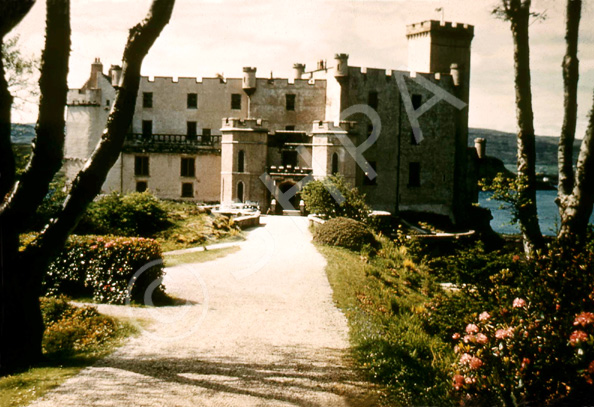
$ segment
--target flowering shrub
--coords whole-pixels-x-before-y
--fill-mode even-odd
[[[89,307],[78,308],[70,305],[64,297],[57,298],[41,298],[40,303],[45,329],[42,345],[45,354],[70,354],[76,352],[94,351],[101,345],[110,339],[116,336],[118,327],[116,321],[97,312],[95,308]]]
[[[128,286],[133,281],[131,299],[142,302],[144,294],[152,282],[161,280],[163,273],[162,263],[149,268],[136,277],[136,273],[149,262],[162,259],[160,245],[152,239],[96,236],[76,236],[72,235],[69,239],[64,249],[50,266],[44,278],[43,285],[47,294],[54,295],[59,293],[77,297],[84,296],[91,296],[95,301],[121,304],[126,301]],[[152,295],[159,296],[164,296],[164,286],[159,282]]]
[[[569,405],[582,405],[594,391],[594,313],[590,312],[594,307],[594,251],[589,248],[583,251],[573,247],[553,246],[548,253],[523,263],[518,276],[506,269],[490,278],[493,284],[484,294],[483,311],[472,314],[469,322],[452,335],[458,360],[454,367],[453,386],[463,400],[484,405],[550,405],[559,402]],[[477,290],[467,286],[458,296],[469,298],[478,306]]]

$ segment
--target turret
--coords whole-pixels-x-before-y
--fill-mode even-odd
[[[302,77],[305,71],[306,65],[301,63],[296,63],[293,65],[294,79],[302,79]]]
[[[121,79],[122,75],[122,68],[118,65],[111,65],[109,72],[109,76],[111,77],[111,83],[114,88],[120,86]]]
[[[336,54],[335,57],[335,66],[336,64],[334,76],[338,79],[339,78],[347,77],[348,75],[348,61],[349,55],[347,54]]]
[[[257,68],[253,67],[243,67],[243,76],[242,87],[248,96],[254,93],[256,89],[256,72]]]

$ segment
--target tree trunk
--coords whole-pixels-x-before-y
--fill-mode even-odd
[[[68,62],[70,43],[69,0],[47,0],[46,42],[42,57],[39,115],[32,157],[27,169],[17,184],[13,185],[5,203],[0,208],[0,219],[3,257],[1,266],[2,288],[0,326],[0,372],[8,372],[27,367],[41,357],[41,342],[44,329],[39,306],[39,297],[41,289],[41,274],[32,268],[31,259],[19,252],[19,234],[24,226],[22,220],[33,214],[47,193],[51,179],[60,168],[63,155],[64,131],[64,111],[66,102]]]
[[[582,143],[578,160],[577,171],[574,175],[573,164],[573,145],[575,138],[577,115],[577,98],[579,75],[578,44],[582,4],[582,0],[568,0],[566,18],[566,54],[563,61],[563,73],[565,97],[564,104],[564,121],[559,143],[559,189],[557,202],[559,206],[561,225],[558,238],[562,240],[570,240],[577,243],[583,242],[586,234],[594,198],[592,156],[594,152],[594,144],[591,139],[594,125],[594,105],[591,113],[587,133]]]
[[[536,161],[534,119],[532,105],[529,33],[530,1],[525,1],[515,9],[510,17],[514,46],[514,61],[518,135],[517,146],[518,150],[517,161],[517,166],[519,186],[518,191],[518,216],[523,239],[525,252],[529,255],[543,246],[543,240],[538,221],[536,202],[536,174],[535,169]]]
[[[579,155],[575,179],[575,185],[571,194],[564,197],[561,203],[561,229],[558,235],[559,239],[567,240],[571,240],[582,244],[586,235],[590,217],[592,213],[594,204],[594,100],[593,106],[590,112],[587,132],[582,142]]]
[[[62,158],[64,105],[67,89],[54,81],[63,79],[65,84],[67,70],[54,70],[50,73],[43,71],[40,82],[42,106],[44,101],[53,103],[62,109],[61,113],[50,109],[42,111],[41,105],[37,131],[37,143],[34,156],[21,185],[17,185],[6,204],[0,210],[0,225],[9,227],[0,228],[0,238],[9,242],[1,247],[7,250],[5,257],[8,261],[2,266],[3,296],[0,300],[4,314],[0,322],[0,371],[8,372],[27,367],[41,356],[41,342],[43,330],[38,301],[43,274],[51,261],[62,247],[88,205],[99,192],[109,170],[117,159],[132,119],[139,86],[142,61],[170,18],[175,0],[153,0],[150,11],[144,21],[131,29],[123,59],[123,81],[118,93],[103,136],[88,162],[75,179],[62,211],[24,252],[18,252],[18,220],[33,213],[47,191],[47,185],[55,173],[43,174],[43,165],[49,166],[49,173],[58,169]],[[50,2],[67,4],[69,0],[48,0],[48,21],[46,50],[52,55],[61,55],[62,59],[69,50],[69,45],[56,39],[50,42]],[[64,99],[50,97],[52,93],[58,92]],[[59,153],[50,150],[55,147],[54,142],[58,147]],[[70,26],[68,21],[62,28]]]
[[[566,53],[562,64],[563,70],[564,92],[564,119],[559,142],[558,157],[559,187],[559,199],[562,203],[564,198],[572,193],[574,185],[573,158],[573,145],[575,137],[578,107],[577,100],[579,73],[578,44],[582,2],[581,0],[567,0],[566,23]]]

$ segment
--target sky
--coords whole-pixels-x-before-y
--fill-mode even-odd
[[[349,53],[349,65],[390,69],[407,69],[407,55],[406,24],[442,17],[435,9],[443,6],[446,20],[475,25],[475,36],[472,45],[470,112],[470,127],[516,132],[515,98],[513,79],[513,45],[508,23],[494,18],[490,13],[498,0],[298,0],[176,0],[173,16],[144,61],[142,75],[163,76],[214,77],[218,72],[228,77],[240,77],[244,66],[257,66],[259,76],[291,77],[293,62],[306,63],[309,69],[320,59],[331,59],[335,53]],[[101,58],[106,71],[111,64],[120,64],[128,30],[146,15],[150,0],[71,0],[72,48],[68,81],[71,88],[81,87],[89,76],[90,65],[95,57]],[[547,19],[532,22],[531,28],[531,56],[536,133],[540,135],[558,136],[563,118],[563,88],[561,64],[565,51],[564,36],[564,0],[533,0],[533,10],[546,13]],[[582,137],[586,129],[588,112],[592,107],[594,84],[594,24],[594,2],[585,1],[580,34],[580,74],[578,137]],[[44,39],[44,1],[37,0],[37,4],[13,32],[20,34],[22,51],[31,55],[40,55]],[[34,122],[36,117],[30,112],[16,114],[15,120]]]

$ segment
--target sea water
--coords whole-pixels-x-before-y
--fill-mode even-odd
[[[560,219],[557,205],[554,203],[557,196],[557,190],[537,191],[537,204],[540,228],[543,234],[552,236],[557,234],[560,223]],[[492,192],[479,192],[479,202],[480,206],[490,209],[493,217],[491,221],[491,226],[495,232],[506,234],[516,234],[520,233],[519,226],[510,224],[512,217],[511,211],[509,207],[500,208],[503,203],[490,199]],[[594,224],[594,213],[590,219],[590,223]]]

